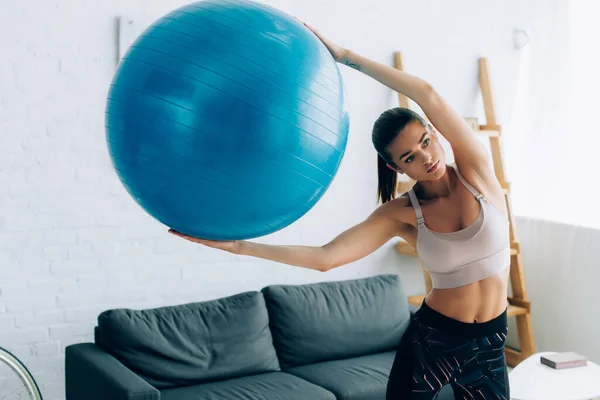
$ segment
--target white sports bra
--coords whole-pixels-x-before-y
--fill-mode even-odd
[[[476,198],[480,204],[480,213],[476,221],[468,227],[456,232],[446,233],[434,232],[426,226],[418,199],[412,188],[408,193],[416,215],[418,230],[416,244],[416,250],[426,270],[430,273],[433,288],[454,288],[467,285],[499,273],[510,266],[510,251],[509,222],[507,216],[490,203],[470,184],[463,178],[456,166],[452,165],[462,183]]]

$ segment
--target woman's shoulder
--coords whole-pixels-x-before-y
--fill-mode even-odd
[[[416,224],[416,219],[408,193],[407,192],[383,204],[379,207],[378,211],[390,218],[392,218],[404,223],[415,226]]]

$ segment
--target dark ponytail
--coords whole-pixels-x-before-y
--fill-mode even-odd
[[[380,202],[385,203],[395,198],[397,182],[397,173],[388,167],[387,163],[393,167],[397,167],[387,149],[390,144],[405,127],[405,126],[414,121],[421,123],[424,127],[428,126],[425,120],[417,113],[407,108],[397,107],[383,112],[374,124],[372,132],[372,141],[375,148],[378,153],[377,170],[378,174],[378,184],[377,195]]]
[[[395,197],[395,190],[397,183],[397,172],[391,169],[387,166],[388,162],[382,158],[379,153],[377,156],[378,188],[377,191],[377,196],[381,203],[385,203],[391,200]]]

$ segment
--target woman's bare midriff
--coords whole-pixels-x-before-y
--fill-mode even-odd
[[[502,273],[462,287],[449,289],[433,289],[428,295],[425,300],[426,304],[431,308],[446,316],[462,322],[471,323],[482,323],[493,319],[503,313],[507,307],[507,290],[510,268],[506,268]]]

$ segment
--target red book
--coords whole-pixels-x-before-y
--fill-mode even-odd
[[[587,359],[586,357],[573,352],[558,352],[560,353],[551,354],[540,357],[541,363],[555,369],[560,369],[587,366]]]

